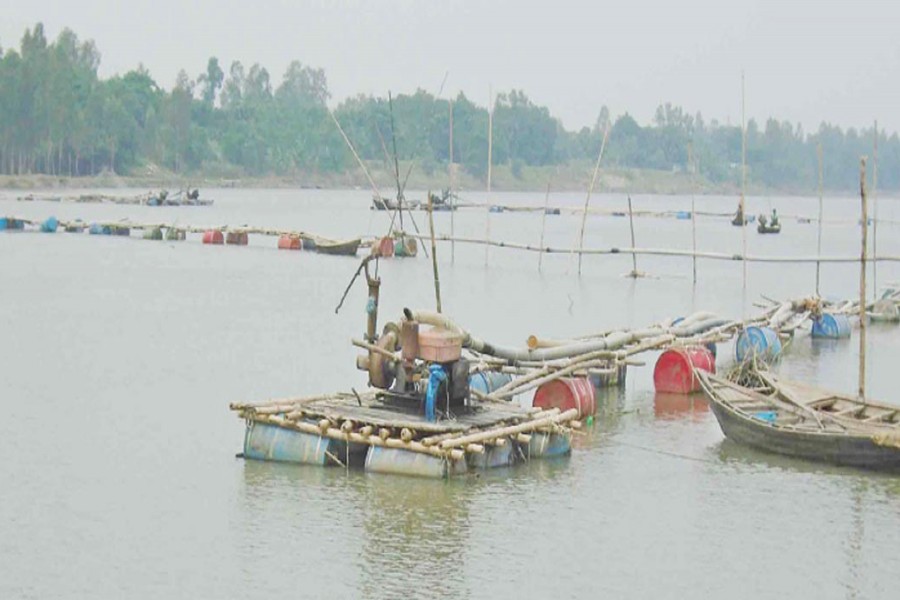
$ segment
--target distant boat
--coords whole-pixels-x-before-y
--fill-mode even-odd
[[[322,238],[314,238],[314,247],[317,252],[323,254],[349,256],[355,256],[361,243],[361,239],[357,238],[352,240],[340,241],[329,240]],[[306,242],[306,238],[303,241],[305,248]]]
[[[765,451],[798,458],[849,466],[876,469],[900,470],[900,407],[881,403],[865,402],[853,397],[779,379],[769,373],[751,372],[755,378],[750,387],[705,372],[695,371],[724,435],[735,442]]]
[[[761,218],[758,223],[757,228],[758,233],[763,234],[778,234],[781,230],[781,225],[779,221],[774,224],[767,223],[763,220]]]

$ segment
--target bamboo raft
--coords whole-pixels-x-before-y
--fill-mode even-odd
[[[255,404],[232,403],[229,407],[247,422],[243,456],[252,459],[330,466],[363,468],[370,472],[445,478],[483,469],[510,466],[533,459],[567,455],[570,451],[571,429],[578,426],[576,411],[526,409],[513,404],[473,400],[466,411],[449,420],[429,422],[416,410],[399,406],[384,394],[369,392],[364,394],[338,394],[300,399],[279,400]]]

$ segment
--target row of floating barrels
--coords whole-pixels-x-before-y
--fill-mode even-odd
[[[674,347],[666,350],[659,357],[654,368],[654,388],[659,392],[682,394],[690,394],[700,390],[699,381],[695,374],[695,369],[715,373],[715,345],[703,346]],[[776,331],[768,327],[749,326],[739,334],[735,344],[735,359],[740,363],[753,357],[764,362],[770,363],[780,357],[783,347],[780,337]],[[832,314],[826,313],[813,320],[811,337],[823,339],[849,339],[851,330],[849,318],[844,314]]]
[[[418,244],[416,239],[412,237],[402,236],[396,237],[387,236],[375,239],[372,243],[370,252],[374,256],[383,258],[398,257],[416,257],[418,249]]]

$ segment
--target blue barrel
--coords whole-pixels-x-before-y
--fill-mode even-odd
[[[40,227],[40,231],[47,233],[53,233],[57,231],[58,225],[58,221],[55,217],[51,216],[42,223]]]
[[[676,212],[676,218],[680,220],[687,220],[691,219],[691,212],[689,211],[680,211]]]
[[[782,350],[781,342],[776,332],[770,328],[750,326],[740,333],[735,344],[735,358],[740,363],[754,354],[759,360],[768,361],[776,359],[780,354]]]
[[[510,382],[512,379],[512,375],[491,371],[479,372],[471,374],[469,378],[469,385],[470,389],[474,389],[486,394],[493,392]]]
[[[20,230],[24,229],[24,221],[17,219],[9,217],[0,218],[0,230]]]
[[[850,337],[851,331],[849,319],[845,314],[836,314],[824,313],[817,319],[813,321],[812,331],[811,335],[815,338],[841,339]]]
[[[89,233],[91,235],[110,235],[111,233],[109,226],[96,223],[90,224]]]

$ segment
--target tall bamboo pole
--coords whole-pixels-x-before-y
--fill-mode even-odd
[[[861,400],[865,401],[866,339],[866,270],[867,248],[867,219],[868,215],[866,189],[866,157],[860,157],[860,190],[862,219],[861,224],[860,284],[859,297],[860,338],[859,345],[859,380],[858,393]]]
[[[545,229],[547,212],[549,207],[550,181],[548,181],[545,198],[544,211],[542,217],[542,225],[541,230],[539,247],[543,248]],[[538,269],[540,273],[542,269],[542,262],[543,252],[539,252]]]
[[[584,236],[588,209],[591,197],[598,175],[601,162],[607,141],[610,127],[609,121],[607,120],[599,154],[592,176],[585,202],[582,217],[579,240],[579,250],[583,249]],[[578,273],[581,274],[582,254],[579,253],[578,264]]]
[[[436,302],[436,309],[438,313],[442,313],[442,307],[438,266],[436,252],[436,245],[435,232],[433,218],[433,201],[431,193],[429,189],[428,196],[428,210],[430,231],[432,254],[431,256],[433,269],[434,283]]]
[[[450,223],[451,237],[455,235],[455,215],[456,207],[454,198],[455,182],[454,154],[453,131],[453,102],[451,98],[449,101],[449,167],[450,189],[449,199],[451,203],[450,218]],[[455,242],[451,242],[451,264],[455,264]]]
[[[817,249],[817,256],[821,256],[823,219],[823,148],[821,140],[817,147],[817,152],[819,172],[818,173],[819,193],[818,220]],[[820,279],[821,261],[817,261],[816,266],[816,295],[821,297],[820,290]]]
[[[629,193],[627,196],[628,204],[629,219],[631,243],[631,247],[635,248],[635,236],[633,222],[633,215],[632,200]],[[636,279],[639,276],[637,268],[637,255],[632,252],[633,265],[633,269],[629,276]]]
[[[745,107],[745,80],[744,73],[742,70],[741,75],[741,116],[742,148],[741,187],[740,208],[741,215],[746,219],[745,201],[746,187],[746,130]],[[742,222],[742,257],[746,257],[747,253],[747,243],[746,224]],[[743,288],[746,293],[747,286],[747,264],[746,260],[742,260],[743,272]]]
[[[488,153],[487,176],[487,195],[485,201],[485,239],[490,240],[490,202],[492,179],[492,127],[493,99],[492,92],[489,88],[488,125]],[[489,246],[485,246],[485,265],[487,268],[488,262],[488,252]]]
[[[873,255],[877,257],[878,208],[877,184],[878,164],[878,126],[877,119],[874,123],[873,169],[873,179],[871,192],[873,200],[873,209],[874,213],[873,220]],[[873,294],[877,294],[878,285],[877,282],[877,261],[873,261]]]
[[[695,196],[696,192],[695,187],[695,176],[696,166],[694,161],[692,143],[688,143],[688,158],[690,173],[691,203],[692,244],[692,251],[694,253],[692,267],[693,283],[696,284],[697,280],[696,234],[696,219]]]

